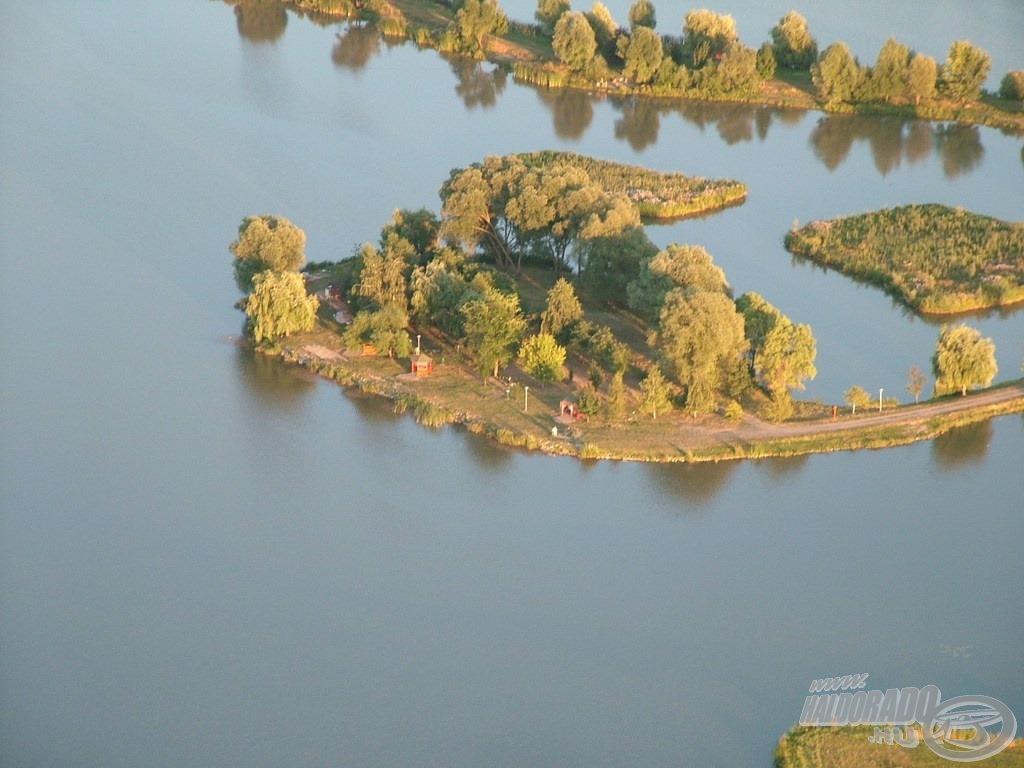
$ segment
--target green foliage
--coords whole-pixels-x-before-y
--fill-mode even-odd
[[[521,345],[519,351],[519,357],[525,372],[541,381],[558,381],[564,378],[564,365],[566,357],[566,351],[551,334],[542,333],[528,337]]]
[[[581,388],[577,394],[576,404],[579,412],[588,417],[597,415],[601,409],[601,402],[598,394],[592,385],[588,384]]]
[[[941,70],[939,82],[939,91],[945,97],[962,102],[976,101],[980,96],[982,86],[991,68],[991,60],[989,54],[965,41],[956,41],[951,44],[946,61]]]
[[[392,233],[383,249],[379,251],[368,243],[363,246],[358,255],[362,265],[357,277],[358,282],[352,288],[353,295],[364,300],[363,304],[379,309],[389,305],[395,305],[404,313],[407,309],[406,289],[407,285],[405,274],[409,261],[415,258],[415,251],[409,242]]]
[[[595,325],[587,321],[579,321],[573,333],[573,343],[583,350],[598,365],[611,372],[624,372],[628,369],[631,358],[630,347],[619,340],[608,326]]]
[[[640,397],[638,405],[642,411],[651,413],[652,419],[656,419],[658,413],[665,413],[672,409],[671,386],[664,377],[658,365],[653,365],[645,377],[640,383]]]
[[[407,357],[413,348],[407,331],[408,317],[402,309],[393,304],[386,304],[380,310],[358,312],[344,334],[344,343],[348,349],[357,349],[364,344],[370,344],[379,352],[385,353],[390,357]]]
[[[912,57],[908,66],[906,96],[917,105],[923,100],[928,101],[934,97],[937,89],[938,65],[933,58],[924,54],[918,53]]]
[[[608,420],[614,422],[620,421],[626,416],[627,406],[627,395],[624,380],[624,375],[622,371],[617,371],[613,376],[609,384],[608,393],[605,404],[605,415]]]
[[[286,218],[279,216],[266,214],[257,216],[247,216],[238,228],[238,238],[229,247],[235,258],[234,266],[236,283],[243,292],[249,292],[253,285],[254,275],[267,270],[278,272],[297,271],[305,261],[304,247],[306,240],[305,233]]]
[[[861,387],[856,385],[848,389],[844,394],[844,401],[851,406],[852,411],[855,415],[857,407],[863,408],[873,401],[870,394]]]
[[[1002,79],[1000,86],[999,93],[1000,97],[1004,99],[1017,101],[1024,100],[1024,70],[1014,70],[1008,72]]]
[[[714,60],[739,41],[733,16],[720,14],[706,9],[688,11],[685,17],[683,29],[682,56],[691,61],[694,68],[699,68],[710,60]]]
[[[628,21],[631,29],[634,33],[640,28],[647,28],[653,30],[656,26],[656,11],[653,3],[649,0],[635,0],[628,10]]]
[[[731,400],[725,407],[723,414],[727,419],[733,422],[738,422],[742,420],[744,412],[742,406],[735,400]]]
[[[778,64],[789,69],[800,70],[808,70],[818,57],[817,43],[809,31],[806,19],[795,11],[789,11],[770,32],[772,40],[771,46]]]
[[[648,84],[653,81],[659,69],[663,56],[662,40],[656,31],[646,26],[638,26],[628,37],[624,36],[620,39],[620,55],[624,61],[623,75],[639,84]]]
[[[518,155],[528,166],[536,168],[561,164],[567,164],[584,170],[590,179],[608,193],[626,193],[643,217],[670,218],[706,211],[742,200],[746,194],[746,186],[734,180],[714,180],[677,173],[667,173],[590,157],[576,153],[545,151]]]
[[[552,48],[558,59],[574,72],[582,72],[590,67],[597,51],[597,43],[594,31],[583,13],[571,11],[562,15],[555,26]]]
[[[684,288],[691,292],[700,291],[718,292],[727,294],[731,291],[723,271],[715,265],[709,253],[702,246],[671,244],[642,266],[636,279],[627,284],[627,293],[630,308],[640,316],[651,321],[659,316],[666,293],[676,288]]]
[[[816,342],[809,326],[795,324],[758,294],[750,292],[740,297],[736,302],[737,309],[744,317],[744,331],[752,353],[751,367],[780,409],[789,398],[789,389],[804,389],[804,380],[815,376]]]
[[[619,31],[619,27],[608,8],[602,2],[595,2],[590,11],[586,13],[586,17],[594,31],[595,37],[599,50],[607,54],[612,51],[608,49],[613,43]]]
[[[917,404],[927,382],[926,376],[919,366],[913,366],[908,372],[908,382],[906,386],[906,390],[909,394],[913,395]]]
[[[314,324],[319,303],[316,297],[307,294],[303,277],[297,272],[280,272],[268,269],[257,273],[252,280],[253,289],[245,304],[245,312],[248,317],[248,329],[257,345],[274,341],[292,333],[310,330]]]
[[[851,101],[864,78],[865,74],[845,43],[838,42],[829,46],[821,55],[818,60],[811,68],[812,81],[821,100],[830,105]]]
[[[470,55],[482,56],[488,38],[492,35],[500,36],[508,33],[508,19],[495,0],[464,0],[462,6],[457,12],[450,26],[456,51]]]
[[[905,206],[822,222],[813,222],[785,237],[786,247],[792,252],[841,271],[845,274],[880,285],[918,311],[932,313],[950,313],[1013,303],[1024,299],[1024,224],[1005,221],[939,205],[929,204]]]
[[[386,248],[393,235],[397,236],[410,244],[415,255],[415,261],[420,265],[425,264],[438,253],[439,245],[440,219],[432,211],[422,208],[418,210],[399,209],[394,212],[391,221],[381,229],[380,248]]]
[[[411,279],[411,312],[418,322],[431,323],[448,335],[456,338],[463,336],[463,318],[461,308],[467,301],[481,297],[487,279],[481,274],[467,280],[467,275],[472,273],[476,267],[464,264],[454,251],[448,250],[433,259],[425,267],[414,269]]]
[[[584,313],[581,305],[571,284],[563,278],[559,278],[548,293],[546,307],[541,316],[541,334],[548,334],[559,339],[566,338],[574,325],[583,318]]]
[[[654,257],[658,250],[642,227],[632,227],[616,235],[592,239],[586,245],[582,269],[579,278],[580,284],[595,300],[625,306],[628,300],[627,284],[639,276],[641,265]]]
[[[499,367],[512,360],[526,326],[526,322],[522,316],[518,297],[514,294],[505,294],[490,287],[481,298],[468,301],[461,307],[467,344],[471,351],[478,356],[480,374],[497,376]]]
[[[901,98],[908,92],[909,65],[911,58],[910,48],[890,37],[882,47],[874,66],[862,84],[857,94],[857,101],[891,101],[895,98]]]
[[[723,293],[704,291],[693,293],[677,288],[668,293],[661,311],[657,330],[651,333],[648,340],[658,351],[670,377],[687,389],[686,404],[688,410],[696,414],[712,410],[714,405],[714,393],[722,388],[726,374],[747,351],[748,343],[744,335],[744,322],[733,301]]]
[[[773,78],[777,69],[777,59],[774,50],[770,44],[766,42],[758,49],[755,61],[758,77],[763,81],[767,81]]]
[[[570,4],[569,0],[538,0],[537,9],[534,14],[534,17],[548,35],[552,34],[556,24],[561,17],[570,10]]]
[[[932,360],[932,367],[935,380],[935,395],[943,395],[958,391],[965,396],[968,389],[976,387],[987,387],[994,378],[998,371],[995,355],[995,346],[991,338],[982,338],[978,330],[965,325],[942,328]]]

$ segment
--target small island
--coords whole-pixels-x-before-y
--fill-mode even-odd
[[[705,212],[742,201],[742,183],[659,173],[569,153],[541,152],[491,157],[452,172],[440,187],[441,212],[398,210],[382,228],[376,243],[365,243],[347,260],[304,265],[305,233],[285,218],[271,215],[245,217],[231,249],[246,322],[246,340],[258,353],[275,355],[343,385],[386,398],[428,427],[454,423],[507,445],[576,457],[676,462],[790,455],[901,444],[935,436],[953,427],[1024,409],[1024,382],[1013,382],[968,396],[968,390],[988,386],[997,374],[993,344],[967,325],[943,329],[933,361],[935,400],[917,404],[927,379],[917,367],[910,371],[907,389],[916,403],[902,407],[895,398],[877,401],[877,412],[867,392],[856,385],[846,395],[847,408],[793,398],[815,374],[816,341],[809,325],[796,323],[756,292],[735,297],[724,273],[700,245],[672,244],[661,250],[646,235],[641,218]]]
[[[794,254],[882,288],[915,311],[925,314],[951,314],[1009,305],[1024,301],[1024,223],[1002,220],[936,204],[904,206],[830,220],[812,222],[785,235],[785,246]]]

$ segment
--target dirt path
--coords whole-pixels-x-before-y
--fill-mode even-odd
[[[1012,385],[958,397],[856,417],[842,416],[835,420],[831,419],[783,424],[770,423],[748,416],[734,432],[743,439],[769,439],[798,437],[827,434],[859,429],[911,424],[927,420],[935,417],[1008,402],[1024,397],[1024,382],[1018,382]]]

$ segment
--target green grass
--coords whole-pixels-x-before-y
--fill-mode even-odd
[[[786,235],[785,244],[792,253],[880,287],[916,311],[927,314],[951,314],[1024,302],[1024,223],[1005,221],[937,204],[905,206],[825,221],[816,221]]]

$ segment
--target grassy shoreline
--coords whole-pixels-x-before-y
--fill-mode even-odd
[[[509,31],[503,36],[491,36],[483,47],[483,58],[504,68],[520,82],[546,88],[569,88],[607,95],[636,96],[661,100],[731,102],[841,114],[877,115],[994,127],[1017,135],[1024,134],[1024,108],[987,94],[977,101],[965,104],[942,100],[919,104],[897,104],[884,102],[827,104],[815,96],[808,72],[781,70],[752,94],[700,95],[630,83],[621,78],[593,81],[572,74],[556,60],[551,48],[551,39],[537,32],[534,24],[510,21]],[[440,49],[437,42],[455,13],[449,6],[437,0],[387,0],[380,11],[335,9],[325,0],[290,0],[290,5],[302,14],[327,20],[358,20],[375,24],[382,34],[392,39],[408,39],[421,48]]]
[[[524,412],[522,388],[504,383],[496,379],[482,380],[461,370],[459,364],[439,363],[437,374],[420,380],[409,375],[402,359],[350,356],[332,352],[332,357],[322,356],[321,333],[291,337],[287,346],[277,350],[257,349],[257,353],[275,356],[349,389],[392,401],[395,412],[408,413],[422,426],[438,428],[449,423],[503,445],[559,456],[570,456],[587,461],[595,459],[663,463],[695,463],[727,460],[801,456],[809,454],[894,447],[932,439],[953,429],[1008,414],[1024,412],[1024,378],[1004,383],[965,398],[955,397],[896,407],[897,422],[872,425],[873,415],[843,416],[834,421],[819,419],[773,426],[753,419],[738,425],[716,415],[695,419],[676,413],[658,420],[636,419],[617,424],[560,421],[556,416],[561,392],[556,385],[530,386],[529,410]],[[973,404],[979,395],[1015,388],[1004,402]],[[949,402],[965,404],[953,412],[931,416],[929,406]]]

